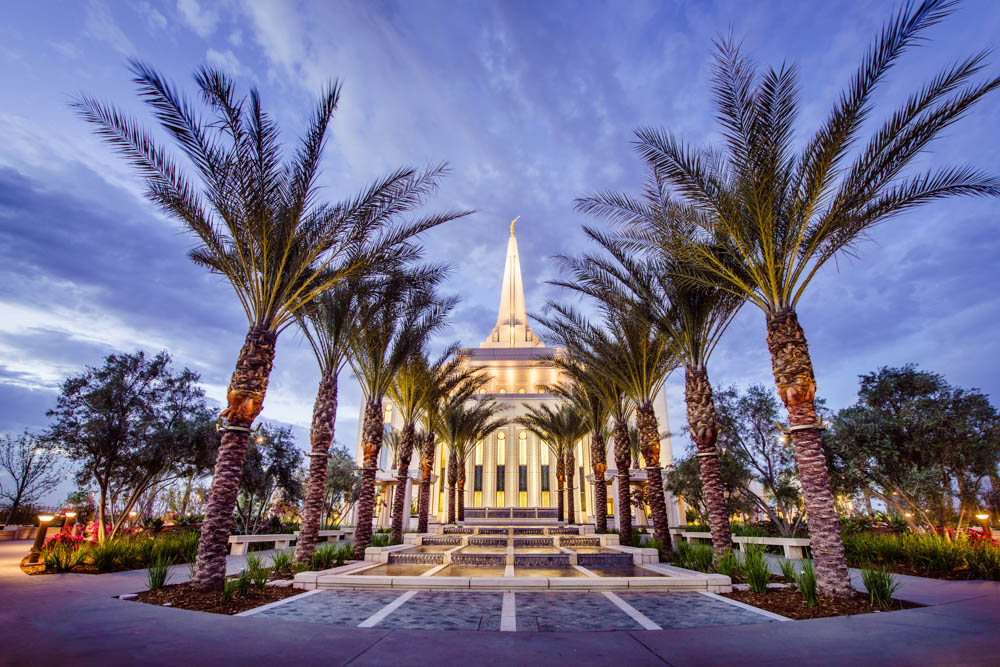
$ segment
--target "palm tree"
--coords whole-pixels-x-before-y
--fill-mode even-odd
[[[599,305],[604,314],[607,346],[602,349],[608,356],[606,365],[599,366],[621,389],[635,407],[635,421],[640,434],[640,445],[645,465],[655,536],[667,548],[671,545],[659,457],[661,439],[653,402],[675,364],[675,359],[665,339],[639,310],[626,303],[615,301],[600,301]],[[547,306],[556,313],[564,328],[572,327],[583,332],[589,327],[591,336],[596,335],[595,328],[571,308],[550,301]],[[589,358],[583,357],[583,364],[592,363]]]
[[[416,424],[424,411],[429,398],[436,389],[435,382],[441,373],[448,374],[449,369],[453,368],[457,362],[448,360],[457,351],[457,346],[452,345],[436,360],[430,363],[423,349],[415,351],[403,364],[396,373],[389,391],[390,398],[399,409],[403,422],[400,439],[398,459],[396,487],[392,511],[391,541],[401,543],[405,517],[409,517],[409,508],[404,507],[406,488],[409,475],[409,468],[415,442]]]
[[[423,347],[430,336],[442,327],[455,304],[455,299],[440,299],[435,289],[447,275],[448,269],[440,264],[397,273],[389,278],[378,294],[370,294],[360,303],[359,319],[363,324],[350,342],[348,360],[361,385],[366,402],[362,430],[363,467],[355,537],[355,553],[361,557],[370,544],[375,495],[375,479],[379,452],[383,443],[384,429],[383,399],[391,388],[394,377],[412,355]]]
[[[296,562],[310,563],[315,550],[326,494],[326,481],[330,446],[334,438],[334,429],[338,404],[338,377],[347,360],[346,353],[347,343],[354,334],[358,323],[356,316],[356,298],[365,290],[373,288],[371,284],[351,280],[340,284],[332,290],[317,296],[309,306],[297,313],[297,320],[316,357],[321,373],[318,392],[314,404],[310,436],[311,446],[309,470],[307,474],[306,491],[295,555]]]
[[[420,454],[421,484],[418,505],[418,533],[427,533],[429,516],[431,483],[436,435],[441,426],[441,417],[448,404],[452,403],[461,405],[473,397],[474,393],[490,378],[479,369],[464,366],[462,358],[456,355],[451,361],[434,365],[430,370],[427,380],[422,413],[424,430],[420,442]],[[443,479],[439,481],[443,486],[447,480]]]
[[[228,388],[227,405],[220,415],[221,440],[200,538],[193,582],[201,588],[221,587],[225,574],[228,538],[251,427],[262,408],[279,333],[292,324],[297,311],[346,277],[377,270],[382,262],[412,255],[418,249],[409,242],[419,233],[467,213],[449,212],[397,224],[398,216],[422,204],[444,172],[443,166],[420,172],[407,168],[392,172],[355,197],[335,205],[317,203],[317,178],[328,126],[339,100],[340,86],[334,82],[323,91],[300,146],[288,161],[284,161],[277,123],[262,109],[259,92],[253,88],[247,97],[239,97],[231,79],[217,69],[201,68],[194,78],[214,118],[204,121],[194,105],[146,64],[134,60],[129,62],[140,95],[159,123],[194,168],[193,179],[161,144],[130,115],[81,93],[71,105],[87,121],[97,126],[96,132],[126,158],[146,183],[146,197],[192,232],[198,244],[188,253],[194,262],[225,278],[232,286],[248,320],[249,329]]]
[[[907,177],[903,172],[941,132],[963,117],[987,94],[1000,87],[1000,77],[977,82],[972,79],[985,67],[985,50],[946,68],[910,97],[859,147],[862,131],[873,107],[873,93],[905,51],[925,39],[923,33],[949,15],[956,3],[946,0],[925,0],[918,5],[907,3],[894,14],[866,53],[856,74],[819,130],[796,151],[793,130],[799,105],[796,67],[784,65],[761,74],[730,38],[718,42],[713,88],[725,139],[722,153],[700,150],[661,130],[643,129],[636,133],[641,154],[696,216],[697,227],[682,234],[665,233],[670,252],[701,268],[704,282],[712,282],[760,308],[765,313],[768,343],[777,390],[786,407],[805,501],[820,593],[833,596],[852,595],[815,405],[816,384],[806,338],[797,318],[797,305],[810,281],[827,261],[853,249],[876,225],[924,203],[958,195],[1000,195],[1000,180],[970,167],[933,168]]]
[[[492,399],[470,398],[463,392],[458,392],[450,398],[441,416],[440,425],[440,434],[449,449],[448,476],[449,486],[448,522],[464,521],[464,499],[465,463],[475,444],[507,423],[507,419],[497,416],[505,409]]]
[[[558,500],[558,520],[563,522],[563,499],[564,481],[568,484],[568,496],[565,519],[569,523],[575,523],[575,502],[573,490],[573,471],[575,466],[574,445],[589,432],[589,427],[585,416],[578,412],[575,405],[571,403],[564,403],[557,408],[544,405],[536,407],[527,405],[527,413],[517,418],[515,422],[531,431],[548,445],[555,456],[557,462]]]
[[[630,493],[631,481],[630,471],[633,459],[629,445],[629,420],[634,409],[621,386],[613,380],[611,368],[617,363],[615,349],[619,342],[608,335],[607,331],[593,325],[579,314],[570,312],[567,318],[558,311],[552,316],[533,316],[539,323],[550,330],[562,346],[567,349],[567,358],[575,361],[575,365],[588,374],[585,383],[601,392],[612,424],[613,447],[618,479],[617,515],[619,535],[623,544],[631,544],[632,524]],[[573,374],[564,368],[565,373]]]
[[[605,430],[609,415],[609,386],[614,384],[569,354],[552,358],[554,365],[562,371],[571,382],[567,385],[560,385],[547,389],[567,400],[573,408],[585,421],[590,431],[591,439],[591,462],[595,479],[595,528],[598,533],[607,533],[607,489],[605,481],[605,473],[607,468]]]
[[[612,238],[586,227],[585,232],[608,254],[599,256],[588,254],[580,258],[561,257],[562,267],[574,278],[559,283],[605,301],[618,301],[630,304],[658,328],[675,356],[685,367],[685,398],[690,435],[696,447],[715,554],[720,558],[731,552],[732,542],[724,488],[716,442],[719,428],[716,409],[707,369],[707,360],[743,302],[715,285],[697,284],[684,277],[686,273],[669,254],[655,252],[663,247],[659,244],[651,244],[654,255],[649,259],[634,257],[625,239]],[[622,215],[652,221],[679,214],[654,176],[646,190],[645,201],[637,201],[621,193],[605,193],[578,201],[578,208],[607,218]]]

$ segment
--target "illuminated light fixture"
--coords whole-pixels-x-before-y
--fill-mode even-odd
[[[64,516],[69,519],[74,519],[77,515],[77,513],[72,511],[68,511],[64,513]]]
[[[982,521],[984,521],[988,519],[990,515],[988,514],[978,514],[977,513],[976,518]]]
[[[54,515],[40,514],[37,519],[42,523],[48,523],[54,520]]]

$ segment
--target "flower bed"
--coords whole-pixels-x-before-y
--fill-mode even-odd
[[[793,589],[770,589],[765,593],[755,593],[751,591],[734,591],[723,596],[783,616],[797,620],[890,611],[918,607],[923,605],[892,599],[887,606],[873,605],[867,595],[859,593],[850,598],[819,598],[817,606],[809,606],[802,595]]]
[[[288,587],[266,586],[262,588],[251,588],[244,594],[235,594],[227,601],[223,601],[221,592],[217,590],[204,590],[198,589],[188,583],[164,586],[154,591],[146,591],[138,594],[136,601],[150,604],[161,605],[168,604],[175,608],[221,614],[232,615],[276,601],[304,593],[304,591]]]
[[[936,534],[918,535],[910,533],[898,534],[883,534],[861,533],[844,535],[845,552],[850,566],[863,567],[869,564],[876,564],[896,573],[946,579],[975,579],[1000,580],[1000,542],[987,536],[980,531],[968,531],[958,534],[949,530]]]

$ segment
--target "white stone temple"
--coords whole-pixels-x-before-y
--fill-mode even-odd
[[[458,354],[470,365],[484,370],[491,379],[480,392],[507,406],[506,417],[513,419],[527,412],[525,407],[558,403],[560,399],[544,389],[560,382],[559,372],[548,359],[560,349],[547,347],[532,330],[527,315],[517,240],[512,222],[506,252],[497,323],[478,348],[461,348]],[[536,435],[512,422],[477,444],[466,462],[465,510],[481,507],[557,507],[556,462],[549,449]],[[609,524],[617,526],[617,472],[609,437],[606,480],[594,480],[588,437],[577,443],[574,483],[576,523],[593,522],[595,482],[607,484]],[[379,488],[376,506],[377,526],[390,525],[391,498],[396,477],[388,447],[382,446],[377,477]],[[431,495],[431,521],[446,522],[446,479],[447,449],[439,443],[435,453],[435,475]],[[674,461],[665,393],[661,392],[654,403],[662,438],[660,452],[662,466],[669,466]],[[419,457],[416,451],[411,461],[406,505],[412,508],[412,524],[416,525],[416,501],[419,482]],[[385,399],[385,429],[401,430],[402,422],[398,409]],[[678,502],[667,493],[669,521],[672,526],[678,525]],[[646,480],[640,457],[631,473],[633,482],[641,484]],[[648,525],[646,508],[632,508],[636,525]],[[362,461],[361,445],[362,406],[355,459]]]

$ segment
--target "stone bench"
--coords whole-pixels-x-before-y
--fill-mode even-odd
[[[276,550],[288,549],[298,538],[299,532],[289,534],[232,535],[227,540],[231,546],[230,555],[239,556],[246,554],[251,543],[274,542]],[[354,530],[322,530],[318,534],[319,538],[326,538],[326,541],[343,541],[353,536]]]
[[[785,559],[804,559],[804,547],[810,547],[810,538],[778,537],[738,536],[733,535],[732,540],[739,550],[743,550],[743,544],[761,544],[767,546],[778,546],[782,547]],[[670,532],[689,542],[697,540],[711,540],[711,534],[707,532],[692,532],[674,529]]]

